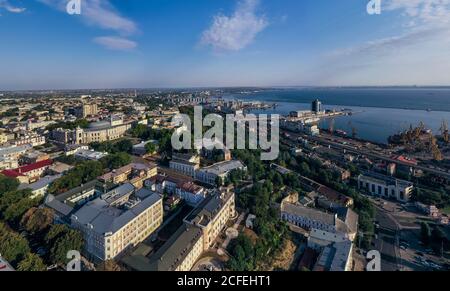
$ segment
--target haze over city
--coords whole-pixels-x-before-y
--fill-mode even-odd
[[[245,86],[281,86],[304,85],[320,86],[401,85],[450,85],[449,69],[450,65],[450,5],[448,1],[427,1],[384,0],[380,15],[369,15],[366,10],[367,1],[355,0],[340,1],[294,0],[275,1],[259,0],[137,1],[105,0],[83,0],[81,15],[68,15],[65,9],[66,0],[0,0],[0,34],[3,44],[0,49],[0,90],[42,89],[182,87]]]

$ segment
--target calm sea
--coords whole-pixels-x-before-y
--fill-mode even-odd
[[[292,111],[310,109],[312,101],[317,98],[322,101],[326,109],[339,109],[346,108],[351,109],[356,113],[351,116],[339,117],[334,119],[335,129],[340,129],[351,133],[352,126],[357,129],[358,137],[380,143],[387,143],[388,137],[406,129],[411,125],[418,125],[421,121],[434,132],[439,132],[443,119],[450,123],[450,88],[419,88],[415,89],[393,88],[377,88],[373,89],[363,88],[352,88],[348,89],[334,88],[317,89],[307,88],[303,89],[277,89],[241,94],[228,94],[223,97],[227,99],[256,100],[278,103],[278,107],[274,110],[260,111],[254,113],[276,113],[285,115]],[[329,119],[321,122],[321,127],[328,128]]]

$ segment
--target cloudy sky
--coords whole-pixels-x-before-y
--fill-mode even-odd
[[[0,0],[0,90],[30,89],[156,87],[264,86],[316,85],[321,86],[352,85],[450,85],[450,0],[382,0],[381,15],[369,15],[366,10],[367,0],[101,0],[81,0],[81,15],[69,15],[66,10],[67,0]]]

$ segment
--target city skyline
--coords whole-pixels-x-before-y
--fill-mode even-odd
[[[450,5],[449,1],[419,1],[384,0],[381,15],[369,15],[366,10],[366,1],[351,0],[340,3],[309,1],[226,0],[189,2],[183,1],[100,1],[96,0],[82,1],[82,15],[68,15],[65,10],[66,1],[52,0],[18,1],[12,0],[0,0],[0,34],[4,42],[1,57],[0,90],[134,88],[250,87],[295,86],[428,86],[449,85],[450,51]]]

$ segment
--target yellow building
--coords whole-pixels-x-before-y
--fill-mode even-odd
[[[209,196],[185,218],[184,223],[156,253],[152,254],[142,250],[148,249],[143,242],[143,248],[137,248],[133,254],[120,260],[133,270],[142,271],[190,271],[202,254],[210,248],[217,237],[225,228],[229,220],[236,216],[235,207],[235,195],[233,189],[229,188],[217,192]]]
[[[71,223],[73,227],[82,231],[85,241],[85,249],[92,257],[103,261],[113,259],[124,251],[137,245],[150,235],[162,224],[163,218],[163,205],[161,196],[145,189],[137,190],[130,184],[125,184],[87,204],[77,211],[71,218]]]

